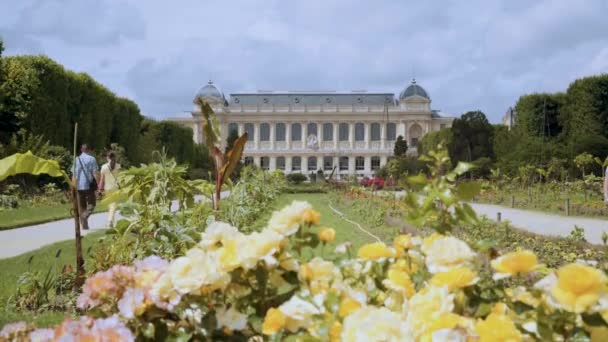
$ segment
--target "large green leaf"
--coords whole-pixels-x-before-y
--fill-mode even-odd
[[[456,188],[456,193],[460,200],[471,201],[480,191],[481,189],[481,183],[474,181],[464,182],[458,184]]]
[[[227,153],[226,158],[226,163],[222,169],[222,178],[225,182],[234,170],[240,160],[246,144],[247,140],[247,133],[245,132],[244,134],[234,141],[233,148]]]
[[[64,177],[69,183],[69,178],[65,172],[60,167],[57,161],[43,159],[32,154],[31,151],[24,153],[17,153],[0,160],[0,181],[12,176],[19,174],[28,174],[35,175],[46,174],[55,177]]]
[[[424,174],[420,173],[420,174],[413,176],[408,177],[407,180],[409,184],[414,185],[423,185],[427,184],[428,181],[426,176]]]

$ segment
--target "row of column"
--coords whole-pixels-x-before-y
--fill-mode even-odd
[[[371,123],[366,122],[364,125],[364,148],[369,150],[371,143]],[[260,149],[260,123],[253,123],[254,127],[253,149]],[[339,123],[332,123],[333,130],[332,139],[334,149],[338,149],[339,145]],[[348,136],[349,148],[355,149],[355,123],[349,123],[349,132]],[[269,123],[270,133],[270,149],[274,149],[276,145],[276,123]],[[292,123],[285,123],[286,134],[285,135],[286,148],[291,150],[292,146],[291,130]],[[306,147],[306,140],[308,136],[308,123],[300,123],[301,127],[301,140],[302,147]],[[380,124],[380,148],[386,148],[386,124]],[[319,143],[325,142],[323,139],[323,123],[317,123],[317,138]],[[405,123],[401,123],[397,125],[396,136],[400,135],[405,136]],[[238,132],[241,136],[245,131],[245,123],[238,123]]]
[[[387,156],[366,156],[362,157],[354,156],[343,156],[348,158],[348,170],[340,170],[340,157],[334,156],[333,155],[331,169],[336,166],[338,171],[342,173],[348,172],[348,174],[362,173],[367,174],[371,174],[374,170],[372,168],[372,163],[373,159],[379,160],[378,168],[383,167],[387,162]],[[285,167],[280,169],[288,173],[304,173],[315,172],[319,169],[328,172],[331,170],[325,170],[324,158],[328,156],[295,156],[300,158],[300,168],[294,168],[294,156],[289,156],[285,156]],[[253,162],[256,166],[273,171],[278,168],[276,156],[253,156]],[[316,164],[313,170],[309,170],[308,166],[310,158],[316,158]],[[363,168],[357,169],[357,158],[363,158]],[[268,165],[263,165],[262,158],[268,158]]]

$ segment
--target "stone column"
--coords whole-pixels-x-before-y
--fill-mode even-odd
[[[336,167],[336,172],[337,170],[336,174],[339,174],[340,172],[339,158],[338,156],[334,156],[333,159],[333,166]]]
[[[302,144],[302,148],[306,149],[306,141],[308,133],[307,123],[301,123],[301,134],[302,132],[301,138]]]
[[[369,176],[372,172],[371,171],[371,156],[365,156],[364,159],[364,170],[365,174]]]
[[[366,150],[370,148],[370,124],[367,122],[365,122],[364,125],[364,132],[365,148]]]
[[[333,122],[333,133],[334,149],[337,150],[338,150],[339,142],[339,128],[340,124],[339,122],[335,122],[334,124]]]
[[[324,137],[323,132],[324,130],[323,123],[317,123],[317,138],[319,142],[319,146],[321,149],[322,145],[322,142],[324,142]]]
[[[196,144],[200,144],[202,140],[202,138],[200,135],[201,128],[201,124],[199,120],[195,119],[194,120],[193,127],[193,131],[194,135],[193,139]]]
[[[292,145],[291,138],[291,123],[286,123],[285,130],[286,128],[285,140],[286,138],[286,146],[287,150],[290,150]]]
[[[239,123],[238,126],[238,135],[241,136],[243,135],[245,130],[244,129],[244,123]]]
[[[317,170],[322,169],[320,170],[324,171],[323,158],[323,156],[319,156],[315,157],[317,158]]]
[[[290,156],[286,156],[285,159],[285,172],[286,174],[291,173],[292,169],[292,157]]]
[[[402,121],[398,123],[397,128],[397,138],[400,134],[405,140],[406,136],[406,126],[405,122]]]
[[[275,149],[276,135],[275,133],[276,129],[276,123],[272,122],[269,123],[270,135],[270,149],[273,150]]]
[[[307,175],[309,174],[308,167],[308,157],[306,156],[302,156],[301,159],[301,173],[305,175]]]
[[[348,173],[352,175],[356,173],[355,158],[357,158],[353,155],[354,156],[348,156],[349,160],[349,162]]]
[[[386,145],[386,123],[381,123],[380,126],[380,134],[381,148],[384,149]]]
[[[258,150],[260,147],[260,124],[256,122],[255,124],[254,122],[254,149]],[[259,164],[255,164],[258,165],[259,167]]]
[[[261,167],[261,163],[260,156],[254,156],[254,165],[258,166],[256,167]]]
[[[355,123],[351,122],[350,124],[349,122],[349,136],[350,148],[351,150],[355,148]]]
[[[387,163],[387,157],[386,155],[382,155],[381,157],[380,155],[380,167],[382,167],[386,165]]]
[[[274,156],[270,156],[269,159],[269,171],[273,171],[276,170],[276,157]]]

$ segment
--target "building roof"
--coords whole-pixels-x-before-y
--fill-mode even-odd
[[[196,93],[195,98],[200,97],[204,98],[208,100],[215,100],[218,102],[222,103],[226,102],[225,98],[222,92],[215,86],[211,80],[210,80],[207,85],[206,85],[199,89],[200,90]]]
[[[265,106],[270,105],[348,105],[395,105],[395,98],[393,93],[372,93],[364,91],[341,92],[329,91],[260,91],[253,93],[230,93],[229,105],[261,105]]]
[[[399,99],[402,100],[408,97],[413,96],[420,96],[425,98],[430,99],[430,98],[426,90],[416,83],[415,79],[413,79],[410,85],[400,93]]]

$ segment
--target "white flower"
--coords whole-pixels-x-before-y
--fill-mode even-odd
[[[233,240],[237,238],[242,235],[238,230],[238,229],[227,223],[216,221],[208,225],[205,231],[201,235],[201,241],[199,242],[199,246],[204,249],[212,250],[216,249],[220,247],[220,245],[225,245],[227,241]]]
[[[216,311],[216,315],[217,325],[218,329],[224,327],[234,330],[239,331],[245,329],[247,326],[247,315],[243,314],[236,310],[234,306],[229,309],[227,311],[225,307],[220,308]]]
[[[407,329],[402,317],[399,313],[393,312],[383,307],[366,306],[356,310],[345,318],[341,338],[343,341],[356,342],[381,341],[414,341]]]
[[[145,300],[144,292],[140,289],[128,288],[124,293],[121,299],[117,303],[119,311],[125,318],[131,319],[140,314],[141,314],[141,310],[144,306],[144,298]]]
[[[165,273],[159,277],[159,278],[152,286],[149,293],[152,300],[157,307],[171,311],[181,300],[181,295],[175,290],[171,281],[171,276],[167,273]]]
[[[345,242],[341,244],[340,243],[337,247],[336,245],[335,251],[336,253],[343,254],[347,252],[348,250],[352,245],[353,244],[349,242]]]
[[[432,333],[432,342],[467,342],[467,337],[461,330],[451,329],[441,329]]]
[[[302,222],[302,216],[305,211],[313,209],[309,203],[302,201],[293,201],[290,205],[282,209],[283,210],[273,212],[267,227],[285,236],[291,235],[297,232]]]
[[[171,264],[168,271],[171,277],[171,281],[177,291],[181,294],[197,294],[203,285],[214,285],[218,287],[225,286],[227,274],[221,271],[219,267],[218,255],[215,253],[207,253],[197,248],[192,248],[187,252],[185,256],[175,259]]]
[[[418,338],[427,332],[427,330],[434,321],[439,318],[442,313],[450,313],[454,308],[454,295],[449,293],[447,286],[439,287],[429,286],[419,292],[412,297],[407,304],[407,318],[406,322],[410,331]]]
[[[286,327],[289,331],[294,332],[301,328],[305,328],[311,326],[312,322],[312,317],[315,315],[321,314],[321,311],[313,304],[302,299],[297,296],[293,296],[290,300],[282,304],[279,309],[286,317]]]
[[[467,266],[476,256],[476,255],[466,243],[456,238],[449,236],[451,237],[442,237],[435,239],[427,249],[426,252],[426,263],[428,270],[432,273],[444,272],[457,267]]]

